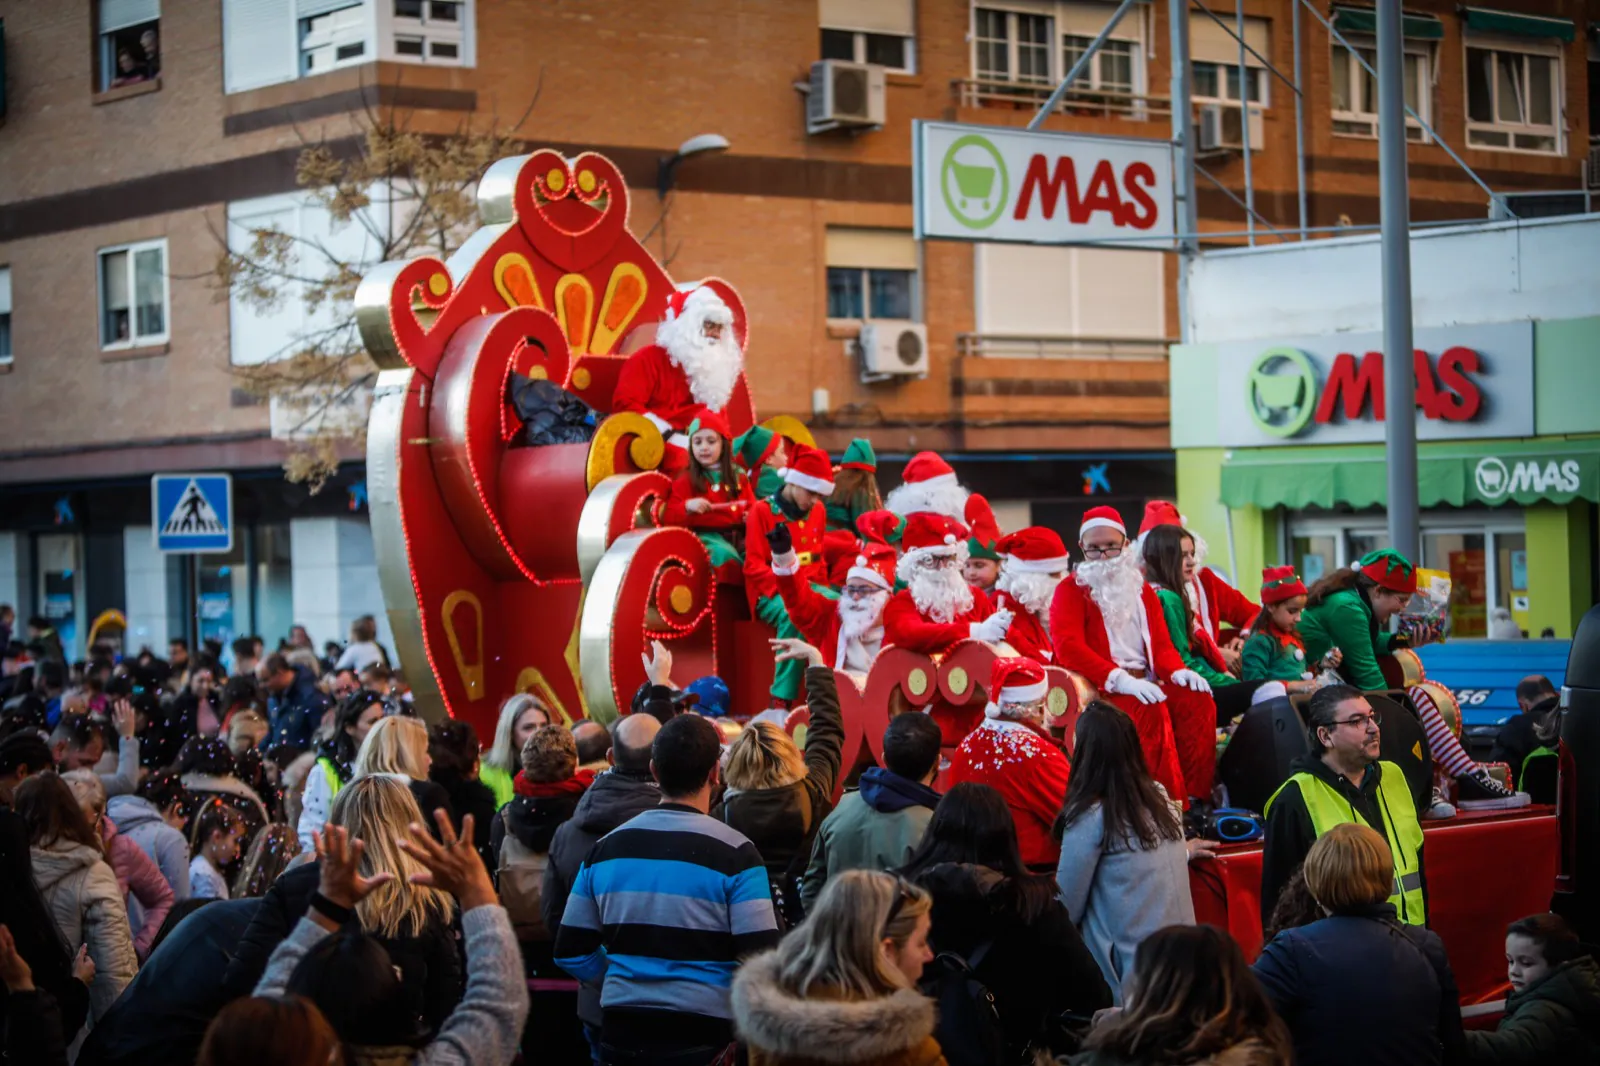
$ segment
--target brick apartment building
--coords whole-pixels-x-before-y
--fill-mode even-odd
[[[233,472],[239,511],[235,553],[201,560],[197,589],[205,634],[282,633],[299,621],[320,641],[339,636],[355,614],[381,613],[358,454],[319,496],[282,481],[267,409],[240,391],[234,368],[282,350],[294,321],[231,303],[210,278],[224,234],[263,219],[306,233],[328,225],[297,191],[294,166],[304,139],[353,140],[368,107],[402,111],[413,129],[439,132],[518,115],[543,83],[521,135],[530,143],[606,151],[634,186],[632,229],[642,234],[658,219],[657,164],[692,134],[721,133],[732,148],[678,169],[668,225],[676,278],[720,274],[739,286],[752,313],[751,375],[759,412],[800,415],[830,448],[865,433],[889,459],[929,446],[956,456],[964,479],[1000,502],[1004,526],[1031,520],[1071,529],[1087,495],[1126,504],[1172,491],[1165,346],[1177,333],[1175,258],[1166,252],[922,242],[912,239],[911,119],[1021,126],[1113,11],[1101,0],[367,0],[0,0],[4,71],[0,170],[0,601],[57,619],[71,646],[104,608],[128,612],[133,645],[188,632],[195,573],[151,549],[149,474],[207,468]],[[1413,105],[1496,191],[1582,191],[1595,89],[1594,0],[1503,0],[1514,12],[1419,0],[1407,8],[1407,72]],[[1231,117],[1203,166],[1237,197],[1245,192],[1237,106],[1249,96],[1254,194],[1261,240],[1297,225],[1294,92],[1252,57],[1241,87],[1237,44],[1197,9],[1191,16],[1194,101]],[[1374,88],[1349,55],[1302,12],[1308,224],[1368,226],[1378,221]],[[1124,19],[1048,128],[1165,139],[1170,129],[1167,5],[1147,2]],[[806,79],[821,57],[883,66],[887,117],[881,128],[806,133]],[[1419,128],[1410,153],[1414,220],[1484,218],[1486,197]],[[926,374],[864,383],[855,343],[865,320],[921,323],[930,353]],[[1286,74],[1294,70],[1290,0],[1243,0],[1247,41]],[[1218,234],[1245,229],[1245,214],[1220,187],[1198,180],[1202,227]],[[1315,0],[1358,47],[1372,45],[1370,6]]]

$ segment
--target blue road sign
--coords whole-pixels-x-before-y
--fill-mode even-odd
[[[233,547],[233,512],[231,475],[223,473],[152,475],[152,524],[156,550],[171,553],[228,553]]]

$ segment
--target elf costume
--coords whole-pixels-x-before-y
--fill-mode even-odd
[[[874,449],[868,440],[856,437],[850,443],[844,453],[839,466],[839,470],[858,470],[875,476],[877,467]],[[832,530],[841,529],[855,533],[857,519],[867,511],[854,510],[847,502],[837,502],[831,499],[825,503],[828,529]]]
[[[759,499],[767,499],[777,494],[783,486],[782,468],[770,465],[778,448],[784,444],[784,438],[765,426],[757,425],[734,439],[735,460],[754,481],[754,494]]]
[[[824,505],[818,500],[805,513],[781,490],[751,507],[746,519],[744,574],[746,591],[752,614],[775,630],[779,638],[798,638],[802,635],[789,617],[773,567],[768,535],[781,525],[787,527],[796,561],[793,570],[796,581],[826,583],[827,573],[823,552],[826,521]],[[797,444],[793,461],[783,472],[784,481],[824,496],[832,493],[831,467],[825,454],[816,449]],[[770,694],[777,700],[790,702],[799,697],[804,673],[803,661],[776,662]]]
[[[1338,647],[1343,655],[1338,673],[1352,685],[1367,692],[1388,689],[1376,657],[1410,645],[1403,635],[1381,632],[1366,592],[1360,586],[1331,593],[1323,602],[1307,608],[1302,617],[1301,633],[1308,662],[1318,662],[1332,648]],[[1369,553],[1358,561],[1355,568],[1382,588],[1410,594],[1416,590],[1415,568],[1407,558],[1391,548]]]
[[[735,467],[733,473],[735,485],[723,485],[720,465],[699,469],[708,484],[703,488],[696,488],[689,469],[678,476],[661,508],[660,524],[685,527],[694,531],[705,545],[713,569],[741,567],[743,559],[737,543],[742,539],[746,516],[756,501],[747,477]],[[725,449],[731,446],[729,425],[724,414],[703,409],[686,430],[690,440],[703,429],[718,432]],[[688,511],[688,502],[696,498],[705,500],[713,507],[709,512],[695,513]],[[691,470],[697,465],[690,455]]]
[[[1311,678],[1303,640],[1297,631],[1282,631],[1272,624],[1269,616],[1264,613],[1256,629],[1243,646],[1241,671],[1245,680],[1303,681]],[[1306,595],[1306,587],[1290,565],[1263,569],[1262,604],[1267,608],[1295,597]]]

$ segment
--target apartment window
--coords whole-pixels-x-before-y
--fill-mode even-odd
[[[464,29],[469,19],[467,0],[393,0],[393,44],[396,58],[406,61],[460,66],[464,55]]]
[[[1237,63],[1231,65],[1208,62],[1194,62],[1192,66],[1192,96],[1196,101],[1240,103],[1246,90],[1250,104],[1265,105],[1268,93],[1266,69],[1248,66],[1242,83]]]
[[[0,267],[0,364],[9,364],[12,360],[11,319],[12,302],[10,267]]]
[[[1068,96],[1089,92],[1113,93],[1131,95],[1135,92],[1135,65],[1136,43],[1128,40],[1108,39],[1091,58],[1088,66],[1075,80]],[[1086,52],[1093,38],[1084,36],[1064,35],[1062,39],[1062,78]]]
[[[830,227],[827,232],[827,318],[843,320],[909,320],[917,318],[917,252],[914,237],[907,231],[861,229]]]
[[[1358,55],[1376,71],[1377,61],[1374,41],[1350,37],[1355,53],[1335,42],[1332,55],[1332,129],[1335,134],[1375,138],[1378,128],[1376,76],[1360,65]],[[1426,46],[1413,46],[1408,43],[1404,52],[1406,104],[1424,120],[1431,122],[1432,81],[1430,55]],[[1424,142],[1428,139],[1421,124],[1407,115],[1407,138],[1412,141]]]
[[[102,349],[112,350],[162,343],[168,339],[168,296],[165,239],[100,250],[99,256],[99,295]]]
[[[1244,57],[1246,66],[1243,79],[1239,68],[1240,48],[1235,20],[1225,17],[1226,28],[1210,18],[1197,13],[1190,16],[1192,98],[1202,102],[1239,104],[1245,101],[1262,109],[1270,104],[1269,73],[1260,57],[1270,57],[1269,21],[1252,17],[1243,20],[1243,38],[1248,47]]]
[[[1048,84],[1051,79],[1051,44],[1053,21],[1050,16],[977,7],[975,11],[976,76],[985,80],[1041,84]]]
[[[915,69],[914,39],[910,37],[846,29],[823,27],[821,31],[821,58],[876,64],[898,72],[913,73]]]
[[[1561,148],[1558,120],[1562,110],[1562,82],[1559,51],[1497,44],[1491,46],[1471,44],[1467,47],[1467,141],[1473,146],[1558,154]]]
[[[306,77],[343,66],[366,61],[367,55],[367,36],[369,21],[364,3],[357,2],[348,6],[324,11],[299,20],[300,73]]]
[[[159,0],[99,0],[97,9],[99,34],[99,87],[101,91],[149,81],[156,78],[160,73]]]

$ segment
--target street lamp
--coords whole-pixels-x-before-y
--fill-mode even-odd
[[[730,147],[730,143],[726,137],[715,133],[704,133],[692,137],[683,142],[673,156],[660,158],[658,162],[657,189],[659,198],[664,200],[673,187],[677,169],[681,163],[692,156],[725,151]]]

